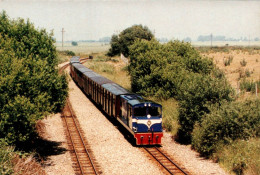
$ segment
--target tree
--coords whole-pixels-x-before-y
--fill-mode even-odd
[[[52,113],[60,110],[62,106],[64,106],[67,93],[67,84],[65,75],[58,75],[57,65],[58,63],[56,49],[53,43],[52,34],[48,34],[44,29],[38,30],[27,20],[25,23],[23,19],[13,20],[9,19],[4,11],[0,16],[0,45],[1,49],[0,56],[0,138],[4,138],[9,144],[14,144],[18,145],[28,141],[35,136],[35,125],[36,121],[42,118],[49,113]]]
[[[107,55],[112,56],[119,55],[121,52],[124,56],[128,57],[129,55],[129,47],[133,44],[135,40],[140,39],[144,39],[150,41],[154,36],[150,30],[149,31],[148,27],[140,25],[133,25],[133,26],[128,28],[124,30],[118,35],[113,35],[110,44],[111,44],[111,48],[107,54]]]
[[[74,41],[72,41],[71,45],[72,43],[72,46],[78,46],[78,43]]]
[[[112,37],[110,43],[111,47],[108,52],[107,55],[113,57],[111,56],[119,55],[120,53],[120,47],[119,42],[118,35],[112,35]]]

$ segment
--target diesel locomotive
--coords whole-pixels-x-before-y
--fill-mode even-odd
[[[80,61],[80,57],[75,56],[71,58],[70,63],[70,74],[73,79],[87,96],[93,100],[108,116],[114,118],[125,128],[131,133],[136,141],[136,145],[161,145],[161,139],[163,135],[162,128],[162,106],[159,104],[144,99],[140,96],[134,93],[130,92],[119,85],[104,77],[96,73],[82,65]]]

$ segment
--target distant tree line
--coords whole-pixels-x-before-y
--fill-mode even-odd
[[[211,39],[211,35],[200,35],[199,37],[198,35],[197,41],[211,41],[212,38],[212,41],[249,41],[249,39],[250,38],[245,37],[237,38],[227,38],[224,36],[220,35],[214,36],[213,34]],[[257,37],[253,39],[250,39],[251,41],[259,41],[259,38]]]

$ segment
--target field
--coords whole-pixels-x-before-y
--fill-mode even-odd
[[[109,44],[97,42],[78,42],[78,46],[72,46],[71,42],[65,42],[62,48],[62,43],[59,42],[55,44],[55,45],[58,51],[62,51],[67,50],[72,51],[76,53],[80,56],[83,55],[89,54],[90,55],[96,53],[104,52],[108,51],[108,50],[110,46]]]
[[[242,78],[245,76],[241,75],[246,72],[244,71],[249,71],[251,75],[248,75],[248,79],[253,80],[259,80],[260,78],[260,50],[247,51],[239,50],[230,50],[232,51],[224,52],[212,52],[204,54],[203,55],[213,59],[215,64],[221,69],[224,71],[229,81],[234,88],[237,86],[237,82]],[[227,59],[231,59],[231,61],[229,65],[225,65],[225,61],[229,60]],[[244,65],[243,63],[244,60]]]
[[[228,45],[229,46],[236,46],[251,47],[255,47],[255,46],[259,47],[260,45],[260,41],[213,41],[212,44],[213,48],[215,46],[221,47],[226,46]],[[191,44],[196,47],[203,46],[211,46],[211,42],[209,41],[201,42],[203,41],[192,41]]]

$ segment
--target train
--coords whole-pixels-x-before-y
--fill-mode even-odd
[[[162,106],[152,101],[146,100],[139,95],[131,92],[110,80],[102,76],[81,64],[81,60],[79,56],[75,56],[70,59],[70,74],[72,78],[85,94],[107,115],[115,119],[132,135],[135,140],[135,145],[161,145],[161,141],[163,136],[162,121]]]

